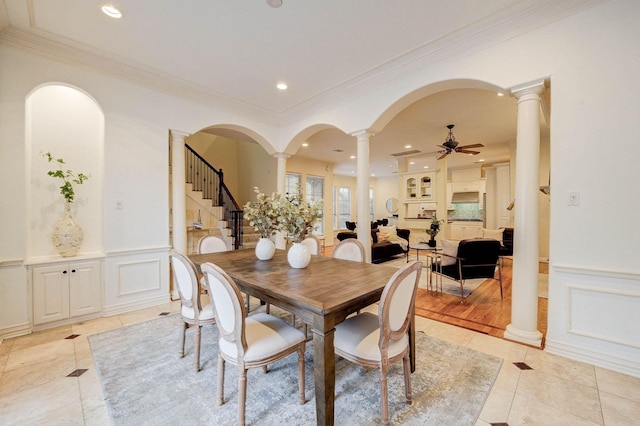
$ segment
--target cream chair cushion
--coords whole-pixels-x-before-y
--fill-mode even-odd
[[[456,263],[455,257],[457,256],[458,250],[459,241],[441,240],[442,249],[442,253],[449,256],[441,256],[441,265],[446,266],[451,265]],[[454,257],[447,257],[452,256]]]
[[[380,332],[378,316],[368,312],[365,312],[346,321],[336,328],[334,343],[335,348],[369,361],[381,361],[381,356],[379,346]],[[408,346],[408,338],[406,334],[399,340],[390,340],[389,351],[389,357],[393,357],[401,353]]]
[[[305,340],[305,335],[299,330],[290,326],[288,323],[280,319],[264,313],[257,313],[245,319],[245,336],[247,344],[247,349],[244,360],[248,363],[256,360],[265,359],[275,355],[281,352],[290,346],[295,345]],[[224,339],[219,340],[220,350],[228,356],[232,358],[237,358],[237,345]]]

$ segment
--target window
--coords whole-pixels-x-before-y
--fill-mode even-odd
[[[306,181],[305,199],[310,205],[314,205],[314,204],[323,199],[324,191],[324,177],[307,176]],[[317,222],[314,234],[320,235],[324,235],[324,222],[321,217]]]
[[[351,203],[350,188],[346,187],[334,187],[334,224],[334,229],[346,229],[346,221],[349,221],[351,216]]]
[[[292,173],[286,173],[285,191],[285,195],[292,194],[290,195],[299,194],[302,188],[302,182],[300,174]]]
[[[370,220],[372,223],[375,219],[374,220],[375,215],[374,208],[374,192],[373,188],[369,188],[369,200],[370,216]]]

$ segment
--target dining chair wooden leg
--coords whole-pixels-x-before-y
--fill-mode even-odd
[[[225,362],[223,358],[219,354],[218,361],[218,369],[217,392],[217,405],[223,405],[224,401],[224,378]]]
[[[179,356],[182,358],[184,356],[185,350],[184,352],[186,333],[187,327],[187,323],[183,321],[182,323],[181,332],[181,340]]]
[[[411,372],[410,370],[411,366],[409,354],[408,352],[403,358],[404,375],[405,383],[405,390],[406,400],[409,405],[413,404],[412,403],[412,395],[411,376]]]
[[[387,367],[383,364],[380,369],[380,394],[382,417],[382,425],[389,425],[388,389],[387,385]]]
[[[246,399],[247,373],[247,369],[243,366],[239,366],[238,393],[238,424],[241,426],[245,426],[245,407]]]
[[[197,324],[194,326],[196,327],[195,334],[195,347],[194,352],[195,364],[195,368],[196,372],[200,372],[200,354],[201,332],[201,326]]]
[[[305,392],[305,359],[304,361],[305,353],[305,347],[304,342],[298,350],[298,356],[299,378],[298,377],[299,385],[299,403],[302,405],[306,403]]]

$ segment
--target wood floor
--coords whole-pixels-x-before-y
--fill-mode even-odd
[[[504,300],[500,299],[499,285],[497,280],[487,280],[483,283],[466,298],[464,303],[460,304],[460,297],[444,293],[434,293],[424,289],[418,289],[416,301],[416,314],[423,317],[462,327],[497,337],[502,338],[507,325],[511,323],[512,261],[505,258],[502,269]],[[547,328],[547,312],[548,300],[544,298],[538,298],[538,329],[543,335],[543,346]],[[548,263],[540,263],[539,273],[548,273]],[[328,246],[323,251],[324,256],[331,256],[332,247]]]
[[[499,285],[497,280],[487,280],[483,283],[466,298],[464,303],[460,304],[460,297],[443,293],[433,293],[423,289],[419,289],[416,301],[416,314],[431,319],[466,328],[483,333],[502,338],[507,325],[511,323],[511,299],[512,277],[512,264],[510,260],[505,260],[502,268],[504,300],[500,299]],[[538,329],[545,337],[547,328],[547,298],[538,298]],[[541,262],[539,273],[548,273],[548,264]]]

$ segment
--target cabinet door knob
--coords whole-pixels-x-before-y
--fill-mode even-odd
[[[67,274],[67,271],[65,270],[64,269],[63,274]]]
[[[74,269],[73,268],[71,272],[74,273],[77,271]]]

